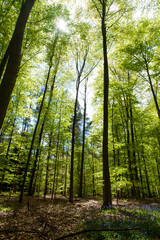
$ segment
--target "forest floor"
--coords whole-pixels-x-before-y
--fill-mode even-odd
[[[156,229],[160,229],[160,216],[156,214],[160,212],[160,201],[149,199],[148,200],[139,202],[135,200],[119,200],[118,206],[116,200],[113,200],[113,209],[104,211],[100,210],[102,204],[100,200],[92,199],[75,199],[73,204],[69,203],[67,198],[63,197],[57,197],[57,199],[51,200],[49,196],[44,201],[43,197],[25,197],[22,204],[18,204],[18,197],[14,197],[0,196],[0,240],[10,240],[15,239],[19,240],[44,239],[50,239],[55,240],[67,234],[72,233],[86,229],[107,228],[136,227],[140,226],[142,231],[136,238],[126,235],[122,236],[114,235],[109,238],[105,238],[105,235],[91,234],[81,234],[65,239],[128,239],[128,237],[131,239],[160,239],[159,233]],[[150,225],[152,229],[155,228],[155,232],[147,235],[143,226],[139,222],[140,220],[144,224],[145,220],[149,219],[151,220]],[[141,209],[149,215],[145,216],[136,212],[137,211],[141,211]],[[125,224],[119,225],[119,221],[122,224],[125,219]],[[131,232],[137,231],[136,229]],[[134,213],[131,211],[134,210]]]

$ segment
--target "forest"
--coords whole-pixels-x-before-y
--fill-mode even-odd
[[[160,87],[159,83],[160,71],[160,6],[159,0],[126,0],[61,0],[0,0],[0,179],[0,233],[3,239],[61,239],[65,238],[84,239],[160,239],[160,102],[159,97]]]

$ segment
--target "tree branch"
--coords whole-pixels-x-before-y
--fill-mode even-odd
[[[59,240],[63,239],[77,235],[84,233],[90,232],[94,232],[107,231],[126,231],[137,230],[140,228],[136,227],[132,227],[134,228],[129,228],[115,229],[95,229],[83,230],[75,233],[71,233],[55,239],[55,240]]]
[[[112,0],[112,1],[108,7],[106,14],[106,17],[108,15],[110,8],[114,2],[116,0]]]
[[[84,79],[88,77],[90,73],[94,70],[101,60],[101,58],[96,64],[96,65],[92,67],[88,73],[84,76],[80,82],[81,83]]]
[[[92,1],[98,13],[99,13],[101,19],[102,17],[100,10],[98,8],[94,0],[93,0]],[[101,1],[100,1],[101,2]],[[102,4],[102,3],[101,4]]]

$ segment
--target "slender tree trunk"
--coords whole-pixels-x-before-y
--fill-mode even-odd
[[[66,159],[66,164],[65,169],[65,173],[64,186],[64,196],[66,197],[67,183],[67,172],[68,168],[67,161],[67,157]]]
[[[39,137],[38,146],[36,152],[36,156],[32,170],[32,172],[30,182],[28,193],[29,196],[33,195],[32,194],[32,187],[33,181],[35,174],[38,158],[40,146],[41,145],[41,141],[43,133],[44,127],[48,113],[52,99],[54,86],[55,85],[55,81],[58,68],[59,62],[58,60],[56,67],[54,76],[52,80],[52,85],[50,91],[50,95],[49,97],[48,104],[44,117],[40,132]]]
[[[150,187],[148,175],[147,170],[145,158],[144,152],[144,148],[142,145],[142,153],[141,151],[144,166],[144,170],[146,178],[147,187],[149,199],[150,198],[152,197]]]
[[[113,158],[114,166],[116,166],[116,156],[115,145],[115,141],[114,137],[115,139],[114,128],[114,98],[113,96],[112,110],[112,139],[113,153]]]
[[[95,169],[94,158],[93,151],[92,153],[92,187],[93,185],[92,189],[92,193],[93,197],[96,195],[95,186],[95,178],[94,173],[95,175]]]
[[[43,96],[40,107],[37,120],[34,130],[34,132],[32,138],[30,149],[28,154],[28,158],[26,164],[25,170],[23,178],[22,186],[21,187],[21,191],[20,195],[19,202],[22,202],[23,197],[24,187],[26,180],[28,170],[29,166],[32,153],[32,149],[33,149],[34,142],[36,135],[37,130],[39,123],[43,107],[44,102],[47,89],[48,85],[49,77],[50,77],[50,73],[52,66],[50,66],[48,72],[47,81],[46,79],[45,89],[43,95]]]
[[[155,158],[156,162],[157,170],[159,183],[160,185],[160,172],[158,162],[158,158],[157,157]]]
[[[0,185],[0,193],[2,191],[3,185],[4,180],[6,171],[7,169],[8,161],[8,157],[9,153],[12,140],[15,127],[16,118],[15,116],[13,123],[12,130],[10,136],[8,145],[6,154],[5,159],[6,157],[5,166],[5,167],[2,174]]]
[[[112,206],[111,186],[110,180],[109,165],[108,145],[108,103],[109,95],[108,97],[109,91],[109,71],[108,67],[107,48],[106,28],[105,22],[106,8],[106,1],[104,0],[102,2],[102,26],[103,46],[104,69],[104,97],[103,116],[103,203],[102,208],[104,208],[104,209],[109,207]]]
[[[146,59],[147,58],[144,58],[146,65],[146,69],[149,82],[151,90],[153,97],[156,107],[157,113],[160,121],[160,113],[159,104],[158,103],[156,94],[153,87],[151,76],[150,76],[148,63]]]
[[[117,152],[117,165],[120,166],[120,159],[119,156],[120,155],[119,151],[120,152],[118,147]],[[118,125],[116,125],[116,139],[119,144],[119,138],[118,129]]]
[[[61,105],[60,108],[60,115],[58,127],[58,134],[57,138],[56,153],[55,160],[54,175],[53,181],[52,194],[51,199],[53,199],[53,194],[55,194],[55,190],[56,178],[57,169],[58,165],[58,161],[59,147],[60,132],[61,122]]]
[[[139,150],[137,151],[138,161],[138,165],[140,177],[141,186],[140,189],[141,189],[140,193],[142,193],[143,199],[145,198],[144,187],[143,179],[142,174],[141,160],[140,157]],[[135,141],[137,147],[138,145],[138,140],[136,134],[136,128],[135,131]]]
[[[73,202],[73,180],[74,182],[73,178],[74,172],[73,174],[74,168],[74,151],[75,135],[75,129],[77,114],[78,95],[79,91],[80,81],[81,76],[85,67],[86,62],[88,53],[88,49],[86,49],[86,50],[83,61],[81,68],[79,70],[78,67],[79,60],[78,58],[76,64],[77,72],[78,76],[77,74],[76,87],[76,96],[74,108],[73,124],[72,127],[72,141],[71,145],[72,143],[71,150],[71,160],[70,177],[70,189],[69,200],[72,204]]]
[[[57,190],[58,186],[58,182],[59,172],[59,156],[58,154],[57,165],[56,173],[55,184],[54,197],[55,200],[56,198]]]
[[[72,204],[73,202],[73,178],[74,162],[74,151],[75,135],[75,127],[77,114],[77,110],[78,96],[79,86],[80,82],[79,84],[80,79],[78,78],[76,90],[76,96],[74,108],[73,126],[72,127],[72,141],[71,156],[71,163],[70,178],[70,193],[69,200]]]
[[[65,149],[64,151],[65,147],[64,140],[63,142],[63,155],[65,163],[65,168],[64,181],[64,185],[63,194],[66,198],[67,183],[67,173],[68,167],[67,160],[67,156],[65,160]]]
[[[48,183],[49,169],[49,162],[51,155],[52,142],[52,138],[53,134],[52,129],[51,130],[49,138],[49,142],[48,153],[47,159],[46,172],[45,187],[44,193],[44,197],[45,199],[48,192]]]
[[[85,140],[85,134],[86,126],[85,128],[86,120],[86,101],[87,85],[88,80],[87,78],[85,82],[85,86],[84,101],[84,110],[83,125],[83,136],[82,151],[81,166],[80,181],[79,197],[82,197],[83,181],[83,176],[84,160],[84,156]]]
[[[21,58],[21,51],[24,33],[25,27],[30,13],[35,2],[35,0],[26,0],[24,4],[23,4],[18,18],[12,38],[6,53],[4,57],[4,61],[1,66],[1,74],[2,74],[5,67],[5,72],[0,86],[0,129],[1,129],[6,113],[10,99],[12,92],[16,82],[17,74],[19,69]]]
[[[21,188],[20,199],[19,197],[19,202],[22,202],[23,197],[24,187],[26,180],[28,170],[33,147],[35,138],[41,115],[41,113],[42,111],[45,98],[47,89],[48,87],[48,82],[49,80],[52,67],[52,62],[54,55],[54,53],[57,42],[59,36],[58,33],[59,35],[58,31],[57,33],[54,40],[53,44],[52,48],[53,46],[51,57],[50,56],[49,68],[47,77],[44,91],[43,96],[40,107],[38,116],[34,131],[31,144],[30,149],[28,155],[27,163],[26,164],[25,171],[22,184]]]
[[[139,198],[140,196],[140,192],[138,184],[139,184],[139,179],[138,174],[137,163],[136,159],[135,144],[134,134],[133,127],[133,115],[132,110],[131,99],[130,102],[130,121],[131,135],[132,147],[133,161],[134,169],[134,173],[136,184],[138,186],[135,186],[136,190],[136,197]]]
[[[28,191],[28,196],[32,196],[33,194],[32,187],[35,174],[36,170],[36,168],[38,160],[39,153],[41,141],[44,127],[45,122],[43,121],[40,132],[39,137],[37,150],[36,148],[36,154],[33,166],[31,173],[31,177]]]
[[[130,180],[132,184],[131,191],[131,196],[134,197],[135,195],[135,191],[134,180],[132,168],[131,156],[130,151],[130,134],[129,130],[128,121],[129,120],[128,117],[126,121],[127,125],[127,148],[128,162],[129,172]]]

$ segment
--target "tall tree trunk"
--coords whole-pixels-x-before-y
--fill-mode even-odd
[[[45,122],[43,121],[39,135],[38,146],[36,150],[36,154],[33,166],[31,173],[31,178],[30,180],[28,192],[28,196],[32,196],[33,194],[32,187],[35,174],[36,170],[36,168],[38,160],[39,153],[41,141],[44,127]]]
[[[67,183],[67,171],[68,167],[67,162],[67,156],[66,158],[66,162],[65,165],[66,163],[65,169],[65,173],[64,186],[64,193],[63,193],[66,198]]]
[[[45,188],[44,193],[44,197],[45,199],[48,192],[48,182],[49,168],[49,162],[51,155],[52,140],[53,135],[52,128],[51,130],[49,138],[49,141],[48,154],[47,158],[46,171]]]
[[[88,53],[88,47],[85,52],[85,54],[83,60],[82,67],[81,65],[80,69],[78,68],[79,60],[80,59],[77,59],[76,66],[77,72],[76,89],[76,96],[74,108],[73,124],[72,127],[72,137],[71,156],[71,160],[70,177],[70,189],[69,200],[72,204],[73,202],[73,185],[74,165],[74,151],[75,135],[75,128],[77,115],[77,111],[78,97],[81,76],[85,67],[86,62]],[[78,53],[77,55],[79,55]]]
[[[46,82],[44,91],[43,96],[40,107],[37,120],[34,130],[34,132],[32,138],[30,149],[28,154],[28,158],[26,164],[25,170],[23,178],[22,186],[21,187],[21,191],[20,195],[19,202],[22,202],[23,197],[24,187],[26,180],[28,170],[29,166],[32,153],[32,149],[33,149],[34,142],[36,135],[37,130],[39,123],[43,107],[44,102],[47,89],[48,85],[49,77],[50,77],[50,73],[52,66],[50,66],[48,72],[48,74]]]
[[[152,80],[150,75],[148,63],[145,57],[144,58],[146,66],[146,68],[148,79],[150,86],[153,97],[156,107],[157,113],[160,121],[160,111],[159,104],[158,103],[156,94],[153,87]]]
[[[155,160],[156,160],[157,171],[159,183],[160,185],[160,172],[158,162],[158,158],[156,156]]]
[[[56,199],[57,190],[58,186],[58,182],[59,172],[59,155],[58,153],[57,164],[56,175],[55,182],[55,186],[54,195],[54,199]]]
[[[138,165],[140,177],[141,186],[140,189],[140,193],[142,193],[143,200],[145,198],[144,187],[143,179],[142,175],[142,171],[141,162],[139,150],[137,152],[138,161]],[[136,128],[134,132],[135,132],[135,143],[137,147],[138,145],[138,138],[137,140]]]
[[[113,153],[113,162],[115,167],[116,165],[116,156],[115,145],[115,141],[114,137],[115,139],[114,128],[114,98],[113,96],[112,110],[112,139]]]
[[[84,156],[85,140],[85,134],[86,126],[85,128],[86,120],[86,101],[87,85],[88,79],[86,79],[85,84],[84,99],[84,109],[83,124],[83,136],[82,151],[81,166],[80,181],[79,197],[82,197],[83,181],[83,176],[84,160]]]
[[[44,117],[40,132],[39,136],[38,145],[36,152],[36,156],[32,170],[32,172],[30,182],[28,193],[29,196],[33,195],[32,194],[32,187],[33,181],[35,174],[38,158],[40,146],[41,145],[41,141],[43,133],[44,127],[48,113],[52,99],[54,86],[55,84],[56,75],[58,70],[59,61],[58,60],[56,67],[54,76],[52,80],[52,84],[51,86],[50,93],[49,97],[48,104]]]
[[[8,145],[7,150],[5,157],[6,161],[5,159],[5,167],[3,171],[0,183],[0,193],[2,190],[3,186],[3,182],[5,178],[5,174],[7,169],[8,161],[8,157],[11,144],[12,140],[15,127],[16,117],[15,117],[13,121],[12,129],[11,132]]]
[[[6,65],[5,73],[4,74],[0,87],[0,129],[1,129],[6,113],[10,99],[13,89],[15,85],[18,71],[20,65],[21,57],[21,51],[24,33],[25,27],[30,13],[35,2],[35,0],[26,0],[22,7],[17,21],[13,35],[6,54],[4,63],[2,65],[1,74]]]
[[[144,151],[144,146],[142,145],[141,155],[142,155],[143,162],[144,166],[144,170],[146,179],[148,194],[148,197],[151,198],[152,197],[151,193],[149,180],[147,170],[145,158]]]
[[[95,175],[95,169],[94,158],[93,149],[92,152],[92,192],[93,198],[96,194],[95,187],[95,178],[94,173]]]
[[[129,128],[128,124],[129,126],[128,120],[129,122],[129,118],[128,116],[126,120],[127,136],[127,147],[126,145],[127,149],[128,161],[129,174],[130,178],[130,182],[132,183],[131,192],[131,196],[134,197],[135,197],[135,191],[134,180],[132,168],[131,156],[130,149],[130,135]]]
[[[49,60],[49,66],[46,82],[44,91],[43,96],[40,107],[38,116],[34,131],[31,144],[30,149],[28,155],[27,163],[26,164],[25,171],[22,184],[21,188],[20,199],[19,197],[19,202],[22,202],[23,197],[24,187],[26,180],[28,170],[33,147],[35,138],[41,115],[41,113],[42,111],[45,98],[48,86],[48,82],[50,78],[51,68],[52,70],[53,64],[54,63],[52,63],[55,52],[55,49],[59,35],[59,32],[57,32],[55,36],[54,43],[53,41],[51,56]]]
[[[117,152],[117,165],[120,166],[120,157],[119,159],[120,152],[118,147]],[[119,138],[118,127],[118,123],[116,126],[116,139],[119,144]]]
[[[61,122],[61,116],[62,118],[61,113],[61,105],[60,107],[60,115],[58,127],[58,134],[57,138],[56,153],[55,160],[54,175],[53,181],[52,194],[51,199],[53,199],[53,194],[55,194],[56,179],[56,176],[58,164],[59,147],[60,132]]]
[[[76,96],[74,108],[74,115],[73,119],[72,132],[72,141],[71,156],[71,162],[70,177],[70,191],[69,200],[72,204],[73,200],[73,178],[74,162],[74,151],[75,135],[75,127],[76,123],[77,111],[78,95],[79,89],[79,83],[80,79],[78,79],[76,90]]]
[[[137,163],[136,159],[135,144],[134,134],[133,127],[133,119],[132,104],[130,99],[129,97],[130,105],[130,125],[131,133],[132,149],[133,160],[134,170],[134,176],[136,183],[135,189],[136,191],[136,197],[139,198],[140,196],[140,192],[138,184],[139,184],[139,179],[138,174]]]
[[[101,28],[102,26],[103,45],[103,49],[104,67],[104,97],[103,116],[103,203],[102,208],[104,208],[104,209],[109,207],[112,205],[111,186],[110,180],[109,165],[108,145],[108,101],[109,95],[108,97],[109,91],[109,71],[108,67],[107,48],[106,28],[105,22],[106,8],[106,1],[104,0],[102,2],[102,23]]]

